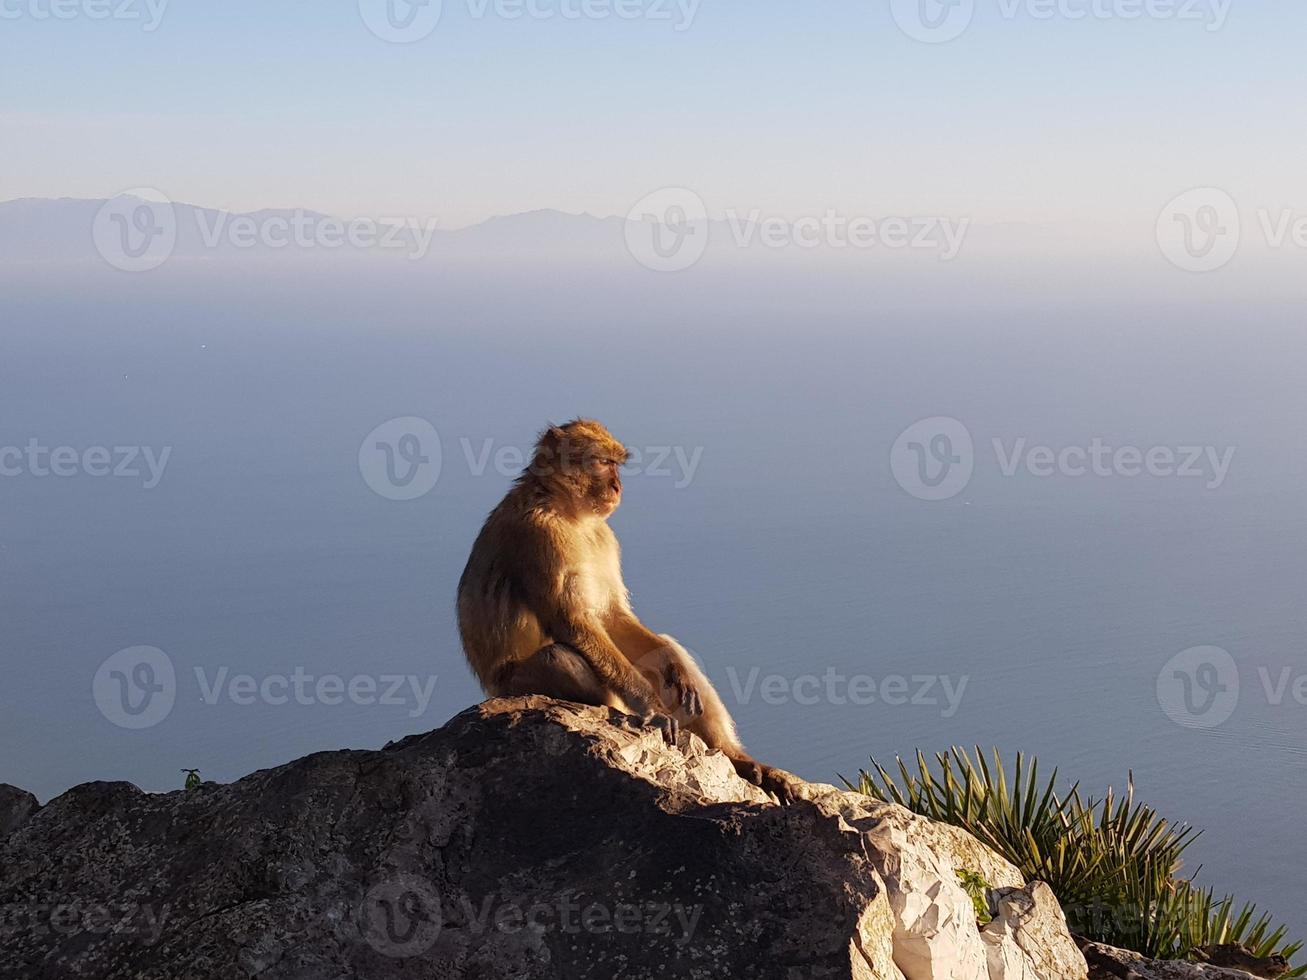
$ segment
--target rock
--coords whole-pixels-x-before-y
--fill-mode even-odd
[[[1211,964],[1182,961],[1162,961],[1148,960],[1139,954],[1098,943],[1082,942],[1080,947],[1090,967],[1089,980],[1250,980],[1253,974],[1241,970],[1231,969]]]
[[[1195,957],[1209,964],[1244,971],[1263,980],[1276,980],[1291,971],[1291,965],[1286,957],[1279,954],[1263,957],[1259,957],[1244,947],[1237,944],[1217,944],[1203,947],[1196,951]]]
[[[6,837],[22,825],[40,808],[36,797],[29,793],[7,784],[0,784],[0,838]]]
[[[862,832],[872,862],[887,887],[895,921],[893,941],[895,963],[908,980],[1010,980],[1014,978],[1080,980],[1088,975],[1084,960],[1069,933],[1060,906],[1047,886],[1037,882],[1028,893],[1021,891],[1025,883],[1016,868],[961,829],[922,818],[901,807],[878,803],[860,794],[841,792],[830,786],[810,785],[804,797],[840,814],[851,827]],[[991,886],[999,886],[1006,899],[996,920],[980,932],[970,896],[962,888],[956,872],[965,870],[978,874]]]
[[[1085,978],[1087,974],[1085,959],[1069,933],[1063,912],[1051,889],[1044,882],[1035,882],[1024,888],[1006,888],[997,890],[990,895],[995,918],[980,932],[986,948],[990,980],[1032,980],[1043,977]]]
[[[153,796],[121,782],[77,787],[29,815],[0,844],[0,978],[128,980],[299,980],[715,978],[898,980],[1083,980],[1087,970],[1046,887],[1025,885],[1017,870],[961,831],[830,786],[806,784],[800,802],[784,808],[736,776],[728,760],[685,733],[675,748],[615,712],[534,697],[491,701],[462,713],[440,730],[370,751],[325,752],[227,784]],[[982,932],[956,871],[978,872],[1001,892],[996,920]]]

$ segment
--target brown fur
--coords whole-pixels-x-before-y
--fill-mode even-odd
[[[793,793],[793,776],[756,762],[742,747],[727,709],[692,657],[673,638],[652,633],[633,613],[621,573],[619,544],[606,519],[621,501],[620,465],[628,458],[626,448],[599,422],[579,418],[562,426],[550,426],[539,439],[531,462],[487,519],[473,547],[458,589],[458,618],[465,654],[487,693],[492,696],[539,694],[616,708],[658,725],[672,741],[680,724],[729,756],[740,774],[787,800]]]

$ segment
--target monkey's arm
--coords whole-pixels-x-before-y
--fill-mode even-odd
[[[630,609],[619,609],[609,616],[606,625],[608,631],[614,643],[629,661],[637,663],[648,654],[665,646],[663,638],[645,626]]]
[[[604,685],[619,695],[635,711],[646,716],[659,709],[660,700],[652,685],[640,673],[609,635],[602,624],[590,616],[572,609],[565,602],[560,604],[553,618],[546,620],[548,632],[554,640],[572,647],[584,657]]]
[[[609,616],[607,624],[608,632],[625,657],[647,678],[653,678],[653,684],[665,708],[671,711],[684,710],[693,718],[704,713],[704,693],[699,690],[699,682],[694,672],[688,669],[681,656],[667,656],[671,652],[682,653],[669,637],[659,636],[645,626],[628,606],[624,605]]]

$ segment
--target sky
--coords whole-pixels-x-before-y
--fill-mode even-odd
[[[1305,207],[1307,69],[1299,47],[1307,31],[1307,6],[1252,0],[949,0],[783,3],[764,0],[449,0],[411,9],[404,0],[222,0],[0,0],[0,200],[32,196],[104,198],[133,187],[158,187],[168,198],[235,210],[301,206],[349,216],[422,215],[456,228],[494,215],[544,208],[617,215],[660,186],[692,187],[713,213],[750,207],[788,217],[839,210],[966,215],[978,221],[1132,222],[1158,213],[1172,196],[1194,186],[1220,186],[1248,207]],[[421,38],[398,44],[379,37],[410,15]]]

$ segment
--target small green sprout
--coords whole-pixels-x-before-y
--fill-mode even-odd
[[[963,869],[958,869],[956,873],[964,890],[972,901],[978,925],[983,926],[991,921],[987,892],[990,886],[983,876],[978,873]]]

